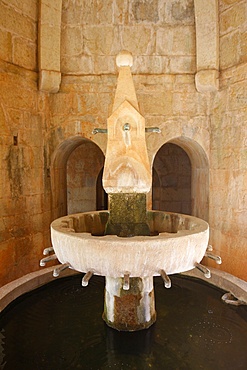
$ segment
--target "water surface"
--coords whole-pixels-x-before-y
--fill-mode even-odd
[[[151,328],[137,332],[118,332],[106,326],[101,317],[103,310],[104,278],[94,275],[87,288],[81,288],[81,275],[77,275],[56,280],[19,298],[3,311],[0,317],[0,368],[6,370],[32,370],[117,369],[146,370],[144,369],[191,370],[228,370],[247,369],[247,306],[229,306],[220,300],[224,292],[199,280],[176,275],[171,277],[172,289],[165,289],[161,278],[154,278],[157,316],[157,321]]]

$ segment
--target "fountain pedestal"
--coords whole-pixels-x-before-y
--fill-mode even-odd
[[[107,325],[121,331],[135,331],[148,328],[156,321],[155,301],[154,297],[153,278],[152,276],[150,277],[134,277],[129,280],[129,290],[124,290],[124,278],[118,278],[106,277],[105,292],[105,300],[103,318]]]

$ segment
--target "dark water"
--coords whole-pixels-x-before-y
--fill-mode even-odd
[[[118,332],[106,326],[101,317],[103,309],[104,278],[93,276],[87,288],[81,288],[81,276],[60,279],[19,298],[8,307],[0,316],[0,368],[6,370],[26,370],[123,369],[187,370],[191,369],[228,370],[247,369],[247,306],[236,307],[227,305],[221,301],[222,291],[195,279],[190,279],[172,275],[172,289],[165,289],[161,278],[154,278],[155,286],[157,321],[150,329],[137,332]]]

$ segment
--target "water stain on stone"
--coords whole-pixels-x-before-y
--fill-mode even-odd
[[[142,22],[144,21],[156,23],[159,21],[158,6],[158,0],[140,0],[133,3],[133,15],[136,21],[138,22]]]
[[[23,190],[22,180],[23,176],[23,164],[22,166],[23,158],[23,148],[18,146],[12,145],[11,145],[9,149],[9,152],[6,158],[7,168],[10,184],[11,194],[12,198],[14,198],[18,197],[22,194]]]
[[[184,3],[180,1],[175,2],[172,4],[171,13],[172,17],[176,20],[180,21],[189,20],[193,20],[194,14],[194,10],[193,1],[189,0],[187,1],[184,2]]]

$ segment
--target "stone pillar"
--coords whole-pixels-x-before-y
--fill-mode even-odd
[[[199,92],[216,91],[218,90],[219,80],[219,35],[218,12],[218,0],[194,0],[196,33],[196,54],[197,72],[195,76],[195,80],[196,88]]]
[[[59,91],[61,81],[60,60],[60,49],[61,27],[62,0],[40,0],[39,32],[38,53],[39,57],[39,89],[51,93],[55,93]]]
[[[118,193],[114,194],[108,194],[109,214],[109,218],[106,226],[105,235],[116,235],[122,237],[126,237],[150,235],[150,230],[147,222],[146,199],[146,194],[139,194],[135,193],[131,194],[125,194]]]
[[[103,318],[107,325],[119,331],[135,331],[149,328],[156,320],[155,301],[154,296],[153,277],[134,277],[129,279],[129,290],[124,290],[124,278],[120,278],[106,277],[104,309]]]

